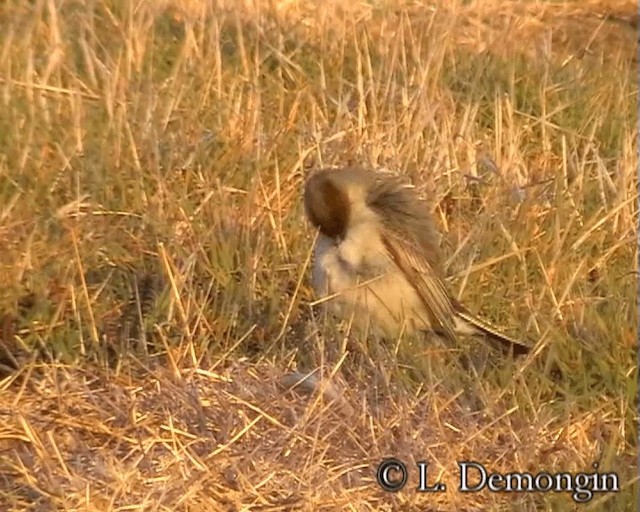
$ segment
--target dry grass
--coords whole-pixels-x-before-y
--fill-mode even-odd
[[[12,0],[0,6],[0,347],[4,368],[17,367],[0,384],[0,506],[1,510],[630,510],[637,504],[636,326],[637,225],[636,4],[627,2],[379,2],[155,2]],[[429,342],[368,343],[313,315],[306,277],[312,236],[300,209],[301,184],[308,167],[351,162],[390,167],[408,174],[430,193],[444,238],[452,289],[475,311],[537,344],[531,356],[511,362],[470,342],[459,348],[485,363],[478,376],[459,367],[458,356]],[[463,494],[456,491],[457,460],[474,459],[497,471],[590,471],[593,462],[620,475],[621,492],[598,495],[587,505],[576,505],[568,494]],[[446,494],[416,494],[415,473],[400,494],[382,493],[375,481],[375,466],[386,456],[429,461],[431,474],[449,485]],[[285,391],[279,383],[287,371],[322,369],[330,393],[303,395]]]

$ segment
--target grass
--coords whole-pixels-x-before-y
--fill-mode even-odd
[[[637,157],[636,6],[627,2],[339,2],[124,2],[105,0],[88,3],[13,0],[0,6],[0,343],[6,378],[0,382],[0,505],[8,510],[633,510],[637,501]],[[300,199],[304,176],[312,167],[353,163],[397,169],[430,194],[446,252],[450,288],[471,310],[536,344],[532,355],[514,362],[465,339],[458,350],[478,360],[478,374],[459,367],[457,353],[420,340],[369,341],[312,313],[308,269],[313,234],[303,218]],[[591,471],[593,463],[620,476],[620,493],[599,493],[586,505],[577,505],[568,493],[458,493],[456,460],[478,460],[495,471]],[[448,492],[435,495],[415,493],[415,473],[401,493],[384,493],[375,482],[375,466],[387,456],[429,461],[430,475],[447,483]],[[296,394],[282,389],[283,375],[319,369],[324,393]]]

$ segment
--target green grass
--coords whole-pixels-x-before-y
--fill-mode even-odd
[[[156,364],[170,369],[174,378],[191,368],[236,368],[247,382],[264,372],[273,377],[293,369],[334,368],[348,386],[359,420],[325,419],[325,410],[299,404],[304,435],[314,437],[315,414],[333,430],[351,426],[372,444],[362,449],[374,459],[400,451],[425,452],[450,479],[459,457],[483,457],[506,469],[586,470],[594,460],[620,473],[625,490],[591,509],[630,510],[637,498],[636,471],[637,100],[635,31],[613,19],[602,21],[597,3],[439,3],[439,8],[394,2],[381,6],[301,3],[214,7],[201,2],[133,3],[103,0],[89,4],[15,1],[0,7],[0,221],[0,339],[24,364],[18,375],[41,380],[25,353],[43,353],[108,380],[131,371],[129,386],[157,377]],[[417,340],[390,340],[385,346],[356,336],[345,340],[344,326],[311,317],[307,260],[313,235],[304,219],[300,201],[304,175],[310,167],[354,163],[398,169],[429,193],[443,236],[451,289],[473,311],[538,345],[533,357],[512,362],[464,340],[459,350],[488,363],[478,379],[461,367],[458,354]],[[377,509],[385,502],[405,511],[425,503],[409,491],[395,501],[374,487],[313,492],[311,482],[326,470],[363,461],[347,449],[345,459],[329,463],[317,452],[298,460],[305,468],[294,492],[303,510],[331,502],[334,508]],[[138,494],[81,477],[97,496],[151,509],[192,510],[220,505],[224,493],[163,501],[134,479]],[[459,496],[454,492],[438,498],[443,511],[475,505],[491,510],[572,510],[567,496]],[[0,416],[0,429],[41,428],[28,411],[51,398],[21,390],[16,376],[5,381],[0,400],[30,419],[18,425],[14,416]],[[257,482],[265,481],[265,496],[280,485],[267,471],[247,472],[237,503],[260,503]],[[259,396],[254,406],[286,415],[288,398]],[[429,436],[402,442],[385,437],[392,427]],[[260,432],[287,451],[291,431]],[[50,502],[55,509],[84,509],[80,504],[57,497]],[[19,499],[5,488],[0,498],[18,510]],[[25,469],[16,480],[33,489]],[[441,414],[462,433],[456,439]],[[626,5],[611,4],[612,11],[624,12]],[[229,406],[218,394],[212,403]],[[498,446],[512,446],[506,456]]]

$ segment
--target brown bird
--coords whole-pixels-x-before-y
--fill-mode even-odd
[[[364,326],[368,323],[374,332],[388,336],[396,336],[401,332],[432,331],[455,343],[458,334],[484,336],[516,354],[527,353],[530,348],[524,343],[503,334],[491,325],[475,317],[449,293],[442,280],[439,235],[432,221],[426,202],[406,179],[386,171],[371,171],[359,168],[340,168],[314,171],[305,183],[304,200],[306,214],[311,224],[319,230],[314,249],[313,283],[316,293],[327,300],[328,305],[338,317],[347,318],[352,314],[357,325]]]

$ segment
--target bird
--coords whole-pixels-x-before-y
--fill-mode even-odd
[[[489,323],[476,317],[451,294],[444,283],[439,233],[435,225],[426,200],[406,177],[388,170],[359,167],[322,168],[311,172],[304,183],[304,209],[308,220],[317,232],[313,249],[312,284],[316,294],[334,315],[340,319],[352,318],[355,324],[383,337],[425,332],[431,332],[455,344],[460,336],[480,336],[496,344],[502,349],[515,355],[526,354],[531,349],[527,343],[504,334]]]

